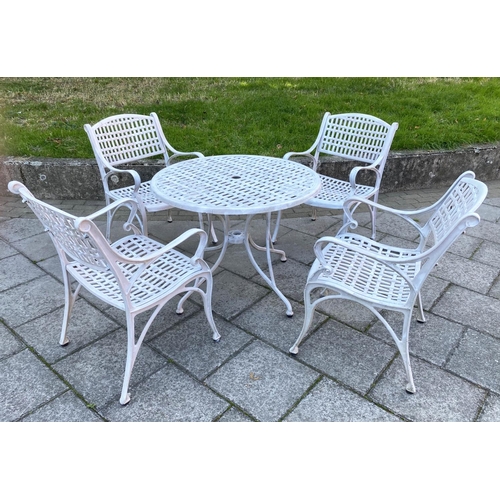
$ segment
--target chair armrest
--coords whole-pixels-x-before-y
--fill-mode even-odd
[[[428,209],[412,210],[400,210],[394,209],[365,198],[354,196],[350,197],[344,202],[343,207],[347,222],[340,228],[337,234],[344,234],[349,228],[353,229],[358,226],[358,224],[354,217],[354,213],[359,206],[364,204],[379,211],[389,213],[408,222],[419,234],[423,241],[428,236],[426,232],[424,232],[423,226],[421,226],[413,219],[428,212]]]
[[[109,188],[109,178],[113,175],[117,174],[121,174],[130,175],[134,182],[134,195],[138,196],[138,191],[141,183],[141,179],[139,175],[135,170],[129,169],[118,169],[112,166],[106,162],[106,167],[108,170],[104,178],[104,182],[108,183],[108,190]]]
[[[312,162],[312,167],[315,171],[317,167],[317,161],[315,157],[311,154],[312,149],[310,148],[309,150],[302,152],[290,152],[286,153],[283,157],[283,159],[288,160],[290,160],[291,157],[296,156],[300,156],[305,157],[311,160]]]
[[[129,221],[135,217],[135,213],[138,209],[138,202],[133,198],[124,198],[115,201],[107,205],[101,209],[87,216],[81,217],[76,220],[81,220],[85,219],[89,220],[93,220],[99,217],[107,214],[107,212],[113,211],[123,206],[125,206],[129,208],[131,212],[131,216],[129,217]]]
[[[375,186],[380,183],[382,176],[378,168],[379,165],[378,160],[376,163],[369,165],[363,166],[359,166],[352,168],[349,174],[349,179],[353,193],[356,188],[356,178],[360,171],[370,171],[374,173],[376,177]]]
[[[182,156],[194,156],[199,158],[203,158],[204,156],[202,153],[198,152],[182,152],[175,150],[172,148],[174,152],[169,158],[166,164],[166,166],[171,164],[171,160]]]

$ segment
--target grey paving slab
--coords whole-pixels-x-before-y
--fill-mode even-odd
[[[463,325],[441,318],[430,313],[426,313],[426,323],[420,323],[416,321],[416,311],[411,322],[409,337],[409,343],[410,353],[439,366],[443,366],[451,353],[457,346],[465,330]],[[369,330],[369,334],[387,342],[392,343],[393,339],[380,321],[377,321]],[[403,324],[402,315],[394,312],[385,312],[384,316],[397,334],[401,336]]]
[[[96,340],[119,328],[118,324],[106,316],[82,299],[77,299],[73,308],[69,323],[67,334],[70,343],[62,347],[59,342],[65,308],[61,308],[26,323],[16,328],[16,332],[22,337],[24,341],[49,363],[53,363],[62,358],[69,355]]]
[[[396,353],[396,348],[354,330],[333,320],[329,320],[321,326],[300,345],[297,359],[306,363],[319,371],[328,375],[359,392],[365,394],[376,379],[387,366]]]
[[[432,275],[446,280],[450,282],[484,294],[489,290],[493,282],[498,276],[499,272],[498,268],[449,253],[446,253],[439,261],[432,271]]]
[[[387,411],[375,405],[370,401],[362,397],[343,387],[339,384],[327,378],[323,378],[306,396],[293,410],[284,420],[288,422],[396,422],[401,420]]]
[[[484,241],[479,247],[472,257],[473,260],[489,265],[493,266],[498,270],[500,263],[500,244],[486,241]]]
[[[421,292],[421,295],[424,311],[428,311],[437,301],[446,291],[450,284],[448,281],[429,275],[423,285]]]
[[[325,232],[329,232],[333,235],[336,234],[342,223],[342,218],[339,216],[334,216],[330,217],[319,217],[314,221],[310,218],[282,218],[281,227],[285,227],[311,235],[316,237]],[[281,243],[282,231],[278,232],[278,243]]]
[[[467,422],[475,420],[486,396],[486,391],[460,378],[423,361],[412,357],[411,362],[415,385],[417,390],[415,394],[406,393],[406,376],[401,359],[397,357],[368,395],[372,399],[397,415],[410,421],[429,422]]]
[[[0,260],[0,291],[3,291],[7,289],[34,279],[39,277],[44,276],[44,272],[40,269],[27,258],[20,254],[17,254]]]
[[[500,299],[500,280],[497,280],[493,285],[491,289],[489,290],[488,295],[496,299]]]
[[[44,232],[44,228],[38,219],[14,218],[15,219],[10,219],[0,223],[0,237],[9,242],[15,242]]]
[[[487,241],[491,241],[496,243],[500,243],[500,225],[486,220],[482,220],[477,226],[467,229],[467,234],[474,237],[481,238]]]
[[[5,242],[1,240],[0,241],[0,259],[14,255],[19,252],[15,249],[15,248]]]
[[[0,360],[8,356],[10,356],[25,349],[25,345],[14,336],[4,325],[0,323]]]
[[[221,415],[229,406],[228,402],[219,397],[202,384],[181,371],[171,364],[167,364],[144,382],[138,385],[129,403],[123,407],[117,400],[112,402],[100,412],[108,421],[123,422],[211,422]]]
[[[20,421],[27,422],[102,422],[103,420],[97,413],[90,408],[69,389],[68,391],[52,400],[24,418]]]
[[[54,364],[53,368],[67,380],[89,403],[94,404],[99,408],[111,400],[119,401],[125,367],[126,355],[126,333],[122,328],[116,331]],[[167,360],[143,344],[137,357],[131,379],[130,391],[133,397],[136,393],[135,387],[139,382],[167,364]]]
[[[477,212],[480,216],[482,220],[487,220],[493,222],[497,222],[500,218],[500,207],[483,203],[483,205],[479,208]]]
[[[37,262],[57,255],[56,249],[48,233],[44,232],[44,233],[33,236],[17,241],[11,243],[12,247],[21,252],[34,262]]]
[[[447,251],[452,254],[459,255],[466,258],[471,258],[480,246],[481,246],[482,240],[478,238],[469,235],[465,233],[460,236],[450,247]]]
[[[306,265],[289,258],[286,262],[279,262],[273,266],[273,272],[277,286],[282,293],[288,298],[298,302],[303,302],[303,293],[310,267]],[[257,274],[252,280],[267,287],[263,279]]]
[[[452,285],[432,309],[432,312],[436,314],[470,327],[476,329],[480,330],[500,338],[500,300],[490,297],[453,285]]]
[[[270,292],[270,290],[256,283],[254,283],[226,270],[224,270],[214,275],[214,281],[212,301],[212,310],[227,320],[231,319],[245,310],[249,307],[256,301],[262,298]],[[196,303],[201,304],[201,298],[193,295],[193,299]]]
[[[219,318],[214,318],[221,338],[217,343],[212,338],[212,331],[203,312],[199,313],[187,319],[153,340],[150,345],[167,357],[174,360],[199,379],[203,379],[216,369],[225,361],[252,340],[252,337],[242,330]]]
[[[343,299],[333,299],[331,300],[326,300],[318,305],[317,311],[335,319],[340,322],[347,324],[353,328],[364,332],[377,318],[365,307],[355,302]],[[314,292],[316,293],[315,297],[322,292]],[[327,295],[329,291],[327,291],[322,294]]]
[[[294,313],[292,318],[283,313],[283,304],[277,295],[273,293],[268,295],[232,321],[245,330],[285,352],[291,347],[300,333],[302,327],[304,315],[304,307],[302,304],[292,301],[292,305]],[[328,318],[323,315],[319,313],[314,315],[311,331]]]
[[[251,278],[257,274],[257,271],[251,263],[244,245],[239,244],[229,246],[220,264],[219,270],[225,269],[234,273],[246,279]],[[205,260],[213,265],[219,257],[220,251],[216,250],[212,251],[207,250],[205,253]],[[267,262],[265,253],[256,251],[253,255],[259,266],[266,268],[267,266]],[[277,257],[273,257],[273,262],[277,260]]]
[[[487,398],[481,413],[478,419],[479,422],[500,422],[500,397],[495,394],[490,394]]]
[[[250,417],[245,414],[235,407],[231,407],[230,409],[226,411],[218,421],[223,423],[226,422],[235,422],[233,423],[242,422],[255,422]]]
[[[419,234],[414,227],[404,220],[391,214],[379,211],[377,215],[377,233],[380,232],[399,237],[409,241],[417,241]]]
[[[0,384],[1,390],[0,421],[14,421],[46,402],[50,400],[67,389],[64,383],[32,353],[27,348],[20,352],[1,361],[0,362]]]
[[[185,301],[182,314],[177,314],[176,311],[179,299],[178,297],[174,297],[163,307],[154,320],[149,329],[147,335],[146,340],[150,340],[159,334],[171,328],[180,322],[182,322],[192,315],[197,313],[202,308],[191,300]],[[111,307],[105,310],[107,314],[124,327],[126,327],[126,317],[125,312],[113,307]],[[135,327],[136,333],[140,333],[148,321],[152,312],[151,310],[136,316],[135,322]]]
[[[62,284],[51,277],[47,276],[43,276],[34,280],[9,289],[0,293],[0,316],[11,326],[15,327],[51,311],[63,305],[64,305],[64,288]]]
[[[285,354],[281,353],[259,341],[255,341],[247,347],[236,357],[227,362],[214,374],[207,379],[207,385],[229,400],[233,402],[244,411],[260,421],[270,422],[279,421],[317,378],[318,374],[313,370],[297,362]]]
[[[469,329],[466,333],[446,366],[451,371],[477,384],[500,393],[500,339]]]
[[[317,238],[313,236],[296,231],[292,231],[280,237],[280,239],[275,246],[281,250],[285,251],[287,258],[290,258],[307,265],[311,265],[315,259],[315,255],[313,250],[313,246],[317,240]]]

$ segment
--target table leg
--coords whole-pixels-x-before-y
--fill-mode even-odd
[[[284,251],[275,249],[272,242],[271,227],[271,213],[266,213],[266,234],[265,236],[266,246],[262,247],[256,244],[253,240],[250,233],[250,223],[254,215],[248,215],[245,226],[245,234],[246,236],[244,241],[248,256],[253,266],[264,280],[274,291],[287,307],[286,315],[290,317],[293,316],[293,310],[290,302],[278,288],[275,281],[271,258],[271,254],[274,253],[281,255],[281,261],[286,262],[286,255]],[[262,251],[266,251],[269,276],[268,277],[257,263],[253,255],[252,248]]]

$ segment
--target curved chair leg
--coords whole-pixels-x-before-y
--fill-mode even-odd
[[[402,335],[401,342],[397,344],[400,352],[405,369],[407,377],[407,381],[406,390],[409,393],[415,393],[416,389],[414,384],[410,361],[409,349],[408,340],[412,311],[404,311],[404,318],[403,331]]]
[[[297,355],[299,350],[298,348],[310,327],[311,326],[314,313],[316,307],[316,303],[311,301],[310,292],[316,287],[309,287],[307,285],[304,291],[304,296],[305,314],[302,329],[300,333],[293,346],[289,350],[290,354]]]
[[[130,401],[130,394],[128,391],[132,370],[134,365],[138,350],[135,343],[135,316],[126,311],[127,325],[127,353],[126,364],[120,400],[120,404],[125,405]]]
[[[204,293],[201,289],[200,294],[203,300],[204,310],[207,319],[212,329],[213,333],[212,337],[214,341],[218,342],[221,337],[218,331],[213,317],[212,306],[212,302],[213,280],[211,274],[206,276],[206,290]]]
[[[371,239],[374,240],[375,240],[376,236],[376,208],[374,207],[370,207],[370,211],[372,227]]]
[[[424,313],[422,301],[421,297],[421,293],[419,291],[417,298],[418,312],[417,317],[417,321],[421,323],[425,323],[426,322],[426,318]]]
[[[61,346],[67,345],[69,342],[67,335],[67,331],[72,310],[77,297],[80,290],[81,285],[78,284],[74,292],[73,292],[71,288],[70,277],[67,272],[63,265],[63,277],[65,292],[65,304],[62,327],[59,342]]]

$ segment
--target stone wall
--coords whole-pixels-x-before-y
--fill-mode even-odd
[[[381,191],[386,192],[449,185],[464,171],[471,170],[475,172],[478,179],[486,181],[500,179],[500,143],[442,152],[391,152],[388,158],[382,182]],[[95,160],[0,157],[0,195],[5,196],[11,195],[7,188],[9,180],[20,180],[38,197],[44,199],[79,199],[98,200],[103,199],[103,190],[97,165]],[[353,163],[341,161],[333,161],[326,156],[320,166],[320,173],[346,180]],[[133,165],[143,180],[149,180],[162,166],[161,161],[144,161]],[[117,187],[128,183],[124,174],[115,179]],[[369,182],[368,178],[363,182]]]

